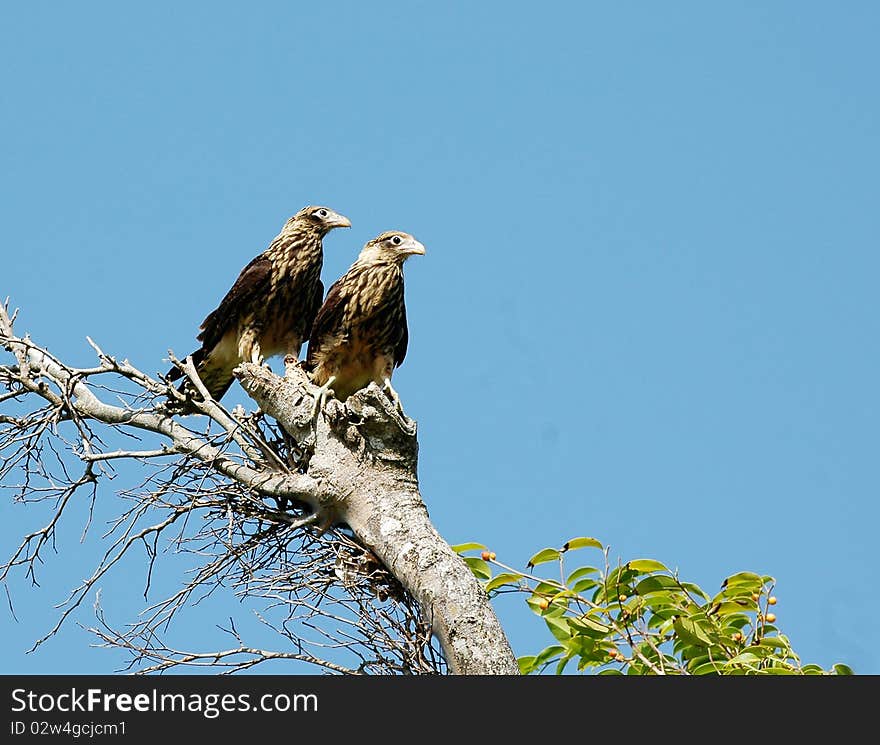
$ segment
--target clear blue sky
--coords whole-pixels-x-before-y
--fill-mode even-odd
[[[845,662],[861,673],[880,673],[876,555],[880,356],[878,175],[880,168],[878,6],[871,2],[640,3],[610,6],[605,3],[167,3],[5,4],[0,14],[2,263],[0,293],[21,309],[19,329],[75,364],[92,362],[85,335],[150,372],[164,370],[167,351],[192,352],[197,326],[251,257],[263,250],[289,216],[306,204],[327,204],[352,218],[353,230],[331,234],[325,242],[325,285],[345,271],[365,241],[387,228],[411,231],[428,249],[406,267],[411,348],[394,381],[409,414],[420,422],[420,482],[432,519],[449,542],[480,540],[518,567],[535,551],[577,535],[594,535],[612,547],[612,557],[660,559],[711,592],[734,571],[749,570],[776,576],[779,624],[805,662]],[[74,624],[33,655],[23,653],[54,620],[52,606],[89,571],[101,546],[97,531],[81,546],[76,522],[63,530],[56,559],[44,566],[38,590],[13,582],[18,622],[0,610],[1,672],[113,672],[120,657],[87,647],[91,639]],[[134,560],[104,586],[104,606],[120,624],[141,609],[142,567]],[[497,606],[517,654],[532,653],[550,639],[523,604]],[[5,555],[43,515],[6,503],[0,506],[0,545]],[[197,614],[175,637],[197,647],[206,618]],[[213,605],[217,623],[238,606]],[[91,623],[89,604],[74,620]],[[112,508],[112,487],[100,499]]]

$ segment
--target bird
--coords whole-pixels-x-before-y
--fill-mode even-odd
[[[281,354],[299,357],[302,345],[309,337],[313,321],[323,299],[324,287],[320,278],[323,262],[323,238],[333,228],[352,227],[349,219],[328,207],[308,205],[290,217],[266,250],[248,263],[219,304],[202,322],[197,339],[202,345],[191,356],[199,376],[212,397],[218,401],[227,392],[234,379],[233,370],[241,362],[263,363],[265,359]],[[166,376],[171,381],[182,378],[183,372],[175,366]],[[187,387],[185,382],[179,390],[184,391]]]
[[[316,416],[330,392],[337,400],[344,401],[353,393],[375,382],[385,390],[394,404],[400,408],[400,399],[390,382],[394,369],[402,364],[406,355],[409,337],[405,306],[403,264],[411,255],[425,255],[425,246],[409,234],[399,231],[387,231],[367,242],[347,272],[332,285],[316,316],[309,339],[304,367],[318,388],[312,415]]]

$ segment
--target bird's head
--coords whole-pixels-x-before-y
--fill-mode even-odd
[[[390,261],[402,264],[408,258],[413,255],[425,255],[425,246],[408,233],[397,231],[387,231],[366,243],[359,256],[359,261]]]
[[[300,229],[304,228],[316,231],[323,235],[335,228],[346,227],[351,227],[351,223],[348,218],[325,206],[310,206],[303,208],[289,220],[286,229]]]

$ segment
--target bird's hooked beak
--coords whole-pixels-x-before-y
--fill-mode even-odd
[[[325,222],[332,228],[351,228],[351,221],[345,216],[332,211]]]
[[[413,238],[409,238],[403,245],[399,247],[399,251],[407,256],[416,255],[425,255],[426,251],[423,244]]]

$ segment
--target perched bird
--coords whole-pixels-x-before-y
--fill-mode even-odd
[[[191,355],[200,377],[213,398],[220,399],[233,382],[233,369],[242,361],[261,363],[264,359],[281,354],[299,355],[302,343],[308,340],[313,321],[323,299],[323,285],[320,278],[323,261],[322,239],[333,228],[352,226],[349,219],[327,207],[307,206],[291,217],[265,251],[253,259],[242,271],[217,308],[202,321],[198,338],[202,346]],[[167,376],[171,381],[182,377],[183,373],[175,367]]]
[[[383,387],[398,407],[399,398],[391,385],[392,371],[403,362],[407,350],[408,334],[404,294],[403,262],[411,255],[424,255],[425,247],[412,236],[404,232],[393,231],[383,233],[366,244],[349,270],[332,285],[315,319],[307,349],[306,369],[311,373],[313,381],[321,387],[315,403],[316,414],[331,389],[336,398],[343,401],[351,394],[373,382]]]

